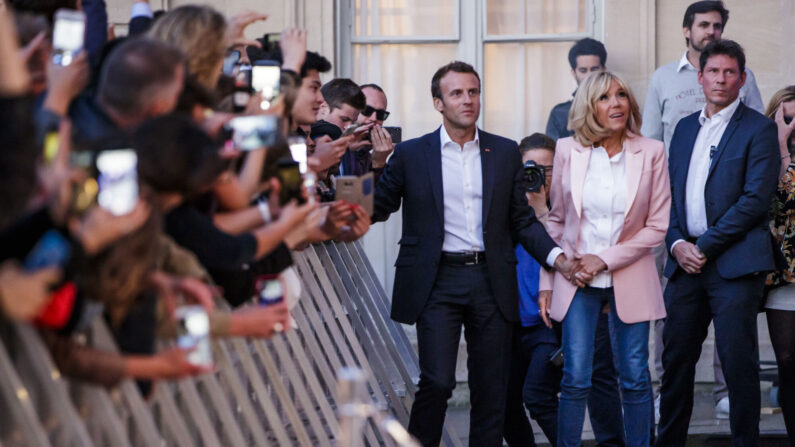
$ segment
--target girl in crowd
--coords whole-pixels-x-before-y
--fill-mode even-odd
[[[558,242],[568,257],[576,260],[577,266],[569,278],[560,273],[541,272],[539,306],[543,318],[561,321],[564,362],[558,418],[558,446],[580,446],[585,408],[591,385],[594,339],[599,312],[608,305],[611,340],[621,386],[626,440],[628,446],[648,446],[650,433],[650,380],[648,372],[648,348],[649,322],[666,316],[652,249],[663,242],[668,227],[670,207],[670,190],[666,156],[663,143],[639,136],[641,120],[638,105],[626,82],[614,73],[603,72],[590,75],[578,88],[569,116],[569,125],[575,136],[558,140],[556,149],[551,189],[551,209],[547,226],[550,236]]]

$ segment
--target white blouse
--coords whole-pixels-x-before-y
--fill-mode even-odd
[[[619,152],[611,158],[603,147],[592,148],[587,171],[583,186],[582,203],[582,215],[579,240],[577,246],[577,251],[581,254],[592,254],[596,255],[617,243],[624,224],[627,192],[627,186],[624,151]],[[612,287],[612,273],[604,271],[594,276],[589,285],[596,288],[607,288]]]

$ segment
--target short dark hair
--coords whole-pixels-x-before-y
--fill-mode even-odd
[[[199,126],[187,117],[171,114],[149,120],[140,125],[133,136],[133,144],[138,156],[138,170],[141,181],[159,193],[180,193],[187,197],[195,196],[212,183],[225,169],[226,165],[219,155],[220,143],[212,138]]]
[[[449,72],[466,73],[473,74],[477,79],[480,84],[480,78],[477,72],[470,64],[460,61],[453,61],[439,68],[433,76],[431,86],[432,97],[442,99],[442,94],[440,84],[441,79]]]
[[[108,106],[125,115],[136,116],[141,114],[158,95],[158,90],[172,84],[178,66],[185,67],[185,57],[179,49],[167,43],[146,37],[136,37],[127,39],[112,50],[105,60],[101,69],[98,90],[98,97],[102,104]]]
[[[717,55],[725,55],[738,61],[739,73],[744,73],[746,61],[744,51],[740,44],[734,41],[726,39],[721,40],[713,41],[708,44],[701,53],[699,61],[700,65],[699,71],[702,71],[710,57]]]
[[[370,88],[374,89],[384,94],[385,94],[385,91],[378,85],[374,83],[367,83],[369,84],[364,84],[360,86],[361,89]]]
[[[683,28],[691,28],[695,20],[695,15],[699,13],[716,12],[720,13],[722,20],[722,25],[725,26],[729,17],[729,12],[725,7],[722,0],[701,0],[703,1],[698,1],[689,5],[685,12],[683,20]]]
[[[331,71],[332,65],[328,59],[316,52],[307,51],[304,63],[301,68],[300,77],[305,78],[310,70],[315,70],[322,74]],[[257,60],[273,60],[277,62],[281,65],[284,62],[280,47],[272,52],[267,52],[257,47],[249,46],[245,48],[249,59],[253,62]]]
[[[524,154],[528,151],[534,149],[546,149],[554,152],[556,143],[552,138],[542,133],[537,132],[522,139],[518,147],[521,153]]]
[[[683,28],[692,29],[695,19],[695,15],[700,13],[717,12],[721,15],[721,22],[724,29],[729,17],[729,12],[725,7],[722,0],[703,0],[690,4],[685,12],[683,20]],[[687,46],[689,44],[689,39],[685,38]]]
[[[343,104],[347,104],[359,111],[363,110],[366,106],[366,98],[361,89],[356,83],[349,79],[345,78],[335,78],[325,84],[321,88],[321,92],[330,110],[342,108]]]
[[[606,63],[607,55],[606,49],[603,43],[597,40],[590,38],[583,38],[575,43],[571,48],[568,55],[568,59],[572,70],[576,70],[576,60],[578,56],[590,55],[594,55],[599,57],[602,67],[605,67]]]

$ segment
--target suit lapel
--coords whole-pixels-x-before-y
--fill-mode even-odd
[[[583,187],[591,152],[591,148],[583,148],[580,144],[576,143],[571,153],[570,159],[571,179],[571,193],[573,202],[578,216],[581,217],[582,213],[582,199]]]
[[[489,146],[489,142],[485,133],[478,129],[481,161],[482,179],[482,190],[483,194],[482,203],[482,224],[484,228],[489,214],[490,206],[494,188],[494,171],[495,167],[494,154],[493,150]]]
[[[438,128],[436,131],[428,135],[426,142],[426,150],[423,151],[426,159],[425,164],[428,169],[429,180],[431,183],[431,190],[436,208],[441,222],[444,223],[443,202],[443,186],[441,160],[441,149],[440,132]]]
[[[730,138],[739,126],[739,123],[742,116],[744,106],[741,102],[737,109],[730,119],[730,120],[722,136],[716,151],[711,160],[707,181],[708,181],[713,173],[718,162],[725,149]]]
[[[671,199],[676,202],[676,208],[679,220],[682,224],[683,229],[687,229],[685,207],[686,186],[689,168],[695,143],[701,127],[697,117],[690,126],[682,126],[682,130],[687,133],[682,137],[682,143],[675,148],[672,147],[670,156],[681,158],[682,162],[677,164],[676,178],[671,178],[672,185],[675,181],[679,187],[671,189],[679,193]],[[673,153],[674,148],[678,154]]]
[[[627,184],[627,190],[625,213],[627,216],[636,196],[642,172],[643,166],[644,155],[640,147],[633,138],[626,139],[626,149],[624,154],[625,158],[625,168]]]

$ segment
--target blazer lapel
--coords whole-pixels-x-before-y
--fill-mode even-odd
[[[436,208],[441,222],[444,223],[443,204],[443,188],[441,158],[441,150],[440,131],[438,129],[427,137],[426,143],[427,147],[423,152],[425,153],[425,164],[428,169],[429,180],[431,184],[431,190]]]
[[[670,179],[672,186],[675,183],[681,187],[671,189],[678,193],[672,199],[676,206],[679,221],[684,229],[687,228],[685,207],[686,185],[693,149],[701,127],[697,118],[691,126],[682,126],[682,130],[686,133],[682,140],[683,144],[671,148],[672,151],[675,149],[677,152],[681,152],[681,157],[671,152],[669,156],[669,161],[672,156],[682,160],[682,163],[677,163],[678,169],[675,173],[675,177]]]
[[[625,159],[625,168],[627,184],[627,191],[625,213],[627,216],[636,197],[643,167],[644,154],[634,138],[629,138],[625,141],[627,145],[624,153]]]
[[[480,140],[479,143],[481,160],[482,180],[482,190],[483,194],[482,203],[482,224],[484,229],[489,214],[490,206],[494,188],[494,173],[495,165],[493,151],[489,146],[489,142],[486,135],[482,131],[478,130]]]
[[[571,183],[571,193],[573,202],[578,216],[581,217],[582,211],[582,197],[583,187],[591,152],[590,148],[585,148],[576,143],[570,155]]]
[[[742,116],[744,106],[741,102],[737,109],[730,119],[730,120],[722,136],[715,153],[710,162],[709,172],[707,178],[708,182],[714,171],[719,159],[725,150],[728,141],[739,126],[739,123]]]

